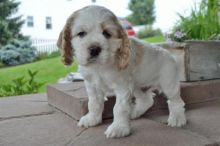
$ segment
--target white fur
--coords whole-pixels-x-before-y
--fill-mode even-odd
[[[102,114],[104,106],[104,98],[108,92],[116,94],[116,103],[113,110],[114,116],[114,121],[108,128],[105,133],[107,138],[121,137],[129,135],[131,131],[130,124],[130,118],[134,119],[139,117],[147,111],[153,104],[153,98],[154,96],[153,89],[157,89],[163,92],[167,96],[170,113],[168,123],[171,126],[183,126],[186,122],[184,111],[184,103],[181,98],[179,92],[180,87],[179,78],[179,72],[175,58],[167,51],[157,46],[151,45],[133,38],[130,38],[131,48],[131,56],[129,60],[129,65],[124,70],[119,70],[116,65],[115,55],[117,50],[121,45],[122,39],[118,38],[117,29],[118,29],[110,17],[113,15],[110,11],[102,7],[92,6],[80,11],[74,21],[71,32],[73,37],[71,41],[78,64],[80,72],[84,78],[89,100],[88,107],[89,111],[88,114],[81,118],[77,126],[91,127],[101,123],[102,119]],[[95,44],[98,45],[102,48],[102,51],[96,59],[91,61],[89,56],[88,47]],[[102,35],[103,30],[100,24],[106,21],[106,27],[110,28],[112,38],[107,39]],[[81,31],[86,31],[86,36],[82,38],[77,37],[77,33]],[[143,87],[152,87],[145,92],[140,89]],[[130,100],[133,96],[136,98],[134,105]]]

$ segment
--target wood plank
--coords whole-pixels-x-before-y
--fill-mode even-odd
[[[186,62],[187,81],[210,80],[208,79],[219,79],[220,77],[220,41],[187,41],[188,49],[186,52],[187,57],[185,58],[187,63]]]

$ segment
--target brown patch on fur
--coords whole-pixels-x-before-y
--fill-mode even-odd
[[[117,65],[119,70],[123,70],[124,69],[128,66],[131,53],[130,44],[130,40],[129,40],[126,32],[123,28],[114,14],[113,15],[114,17],[112,18],[114,22],[117,26],[119,29],[119,38],[122,38],[122,42],[121,47],[117,50],[116,55]]]
[[[61,52],[62,62],[66,65],[71,65],[73,61],[73,53],[74,49],[72,48],[71,39],[72,39],[71,28],[74,22],[74,20],[76,16],[76,12],[72,14],[67,20],[66,24],[65,24],[63,29],[60,33],[57,43],[57,46],[60,48]]]

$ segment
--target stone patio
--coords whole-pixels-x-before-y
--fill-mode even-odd
[[[107,145],[116,146],[159,146],[163,145],[172,146],[219,146],[220,144],[220,80],[211,81],[187,83],[182,85],[182,95],[187,104],[187,109],[186,114],[188,122],[187,125],[182,128],[172,128],[167,126],[166,123],[168,113],[165,104],[165,100],[158,98],[153,108],[140,119],[132,121],[132,135],[124,138],[116,139],[106,139],[104,133],[111,120],[109,116],[111,116],[110,111],[112,105],[109,105],[104,114],[108,115],[101,125],[91,128],[86,129],[77,127],[77,121],[69,115],[69,111],[65,114],[56,108],[48,105],[47,98],[47,94],[40,94],[28,95],[4,98],[0,98],[0,146],[103,146]],[[72,92],[70,95],[86,95],[84,90],[81,88],[80,94]],[[64,85],[67,86],[61,89],[65,90],[72,90],[68,87],[77,86],[73,83],[72,85]],[[52,89],[62,85],[52,85],[48,88]],[[160,100],[164,103],[157,104]],[[50,90],[50,92],[55,92],[55,90]],[[84,100],[86,103],[86,96]],[[56,93],[55,95],[59,98]]]

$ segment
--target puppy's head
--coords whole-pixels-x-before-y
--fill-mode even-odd
[[[117,64],[118,69],[122,69],[126,68],[129,62],[130,52],[130,47],[129,40],[127,36],[126,32],[122,27],[116,16],[109,10],[103,7],[97,6],[89,6],[79,10],[74,13],[68,18],[66,23],[63,29],[60,34],[57,44],[61,51],[62,56],[62,60],[65,65],[70,65],[73,60],[73,51],[74,53],[79,65],[83,66],[87,66],[97,64],[101,65],[110,64]]]

